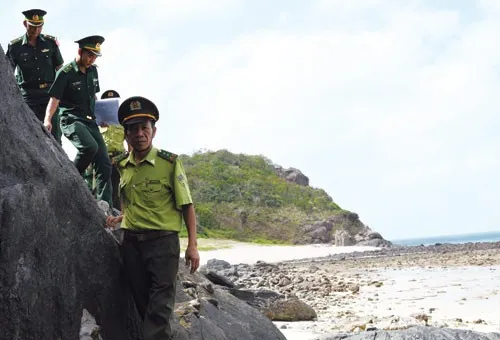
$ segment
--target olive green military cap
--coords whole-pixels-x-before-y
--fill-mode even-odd
[[[120,96],[117,91],[113,90],[108,90],[102,93],[104,94],[101,95],[101,99],[120,98]]]
[[[27,10],[21,13],[25,16],[25,20],[29,25],[34,26],[42,26],[44,23],[44,17],[47,13],[46,11],[39,9],[30,9],[32,10]]]
[[[105,41],[104,37],[96,35],[92,35],[94,36],[89,36],[76,41],[74,42],[79,44],[79,48],[85,49],[90,51],[96,55],[101,57],[101,44]]]
[[[150,120],[156,122],[159,118],[159,111],[157,107],[153,102],[146,98],[139,96],[135,96],[127,99],[121,104],[118,110],[118,118],[121,125],[134,124],[145,121]]]

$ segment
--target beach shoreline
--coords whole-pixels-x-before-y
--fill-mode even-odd
[[[289,340],[302,340],[315,339],[319,336],[334,332],[343,333],[357,333],[369,328],[384,329],[396,329],[425,324],[433,326],[469,329],[484,332],[500,332],[500,310],[491,306],[500,306],[500,242],[489,243],[439,244],[428,246],[413,246],[386,248],[377,250],[352,247],[336,247],[325,245],[295,246],[291,249],[280,246],[266,246],[266,251],[253,247],[239,247],[202,254],[207,261],[211,258],[224,259],[224,250],[239,274],[236,283],[246,288],[270,289],[285,294],[296,296],[314,308],[318,316],[317,321],[297,322],[274,322]],[[272,263],[274,267],[272,277],[286,277],[290,283],[284,286],[274,285],[271,277],[265,278],[254,264],[258,261]],[[253,253],[253,258],[245,255],[249,250]],[[293,254],[282,254],[285,249]]]

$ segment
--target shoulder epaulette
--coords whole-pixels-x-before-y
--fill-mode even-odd
[[[158,150],[158,151],[157,155],[161,158],[162,158],[168,161],[173,163],[176,160],[177,156],[176,154],[163,150]]]
[[[50,35],[44,34],[43,33],[43,37],[48,39],[56,41],[58,39],[55,37]]]
[[[21,41],[23,38],[23,36],[19,37],[9,42],[11,43],[8,44],[12,44],[11,45]]]
[[[117,164],[124,160],[125,159],[129,157],[129,152],[126,151],[116,156],[111,159],[112,163],[113,164]]]
[[[71,63],[66,64],[64,67],[63,65],[62,71],[66,73],[67,73],[73,69],[73,67]]]

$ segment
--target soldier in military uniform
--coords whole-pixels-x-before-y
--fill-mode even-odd
[[[11,41],[8,47],[6,55],[16,72],[16,79],[22,94],[25,101],[40,121],[44,120],[46,107],[49,100],[48,90],[55,78],[56,71],[63,65],[63,59],[56,38],[49,35],[41,34],[44,22],[46,11],[38,9],[31,9],[23,12],[25,19],[23,23],[26,28],[26,33],[20,37]],[[58,143],[61,144],[61,133],[58,121],[58,115],[54,113],[52,124],[53,125],[52,134]]]
[[[188,233],[188,244],[185,255],[186,265],[190,265],[192,274],[198,269],[200,258],[197,248],[196,225],[196,216],[185,172],[180,159],[175,154],[153,147],[152,141],[156,133],[155,123],[159,117],[159,112],[154,103],[144,97],[132,97],[121,103],[118,114],[120,123],[124,126],[126,139],[133,150],[117,159],[121,177],[120,186],[120,193],[123,215],[117,217],[109,216],[106,222],[107,226],[114,227],[119,221],[124,232],[122,251],[124,268],[131,285],[138,309],[143,319],[143,340],[171,340],[172,332],[169,320],[175,304],[175,288],[179,262],[180,249],[178,233],[181,229],[184,220]]]
[[[106,146],[96,123],[94,114],[96,97],[96,93],[100,92],[97,68],[93,65],[97,57],[101,55],[101,45],[105,39],[100,36],[90,36],[76,41],[79,45],[78,54],[75,60],[61,68],[57,73],[56,78],[49,91],[50,99],[46,111],[44,123],[48,130],[52,129],[51,118],[59,105],[61,113],[60,122],[63,134],[70,140],[77,150],[74,162],[77,169],[83,176],[87,167],[92,164],[96,174],[96,199],[108,202],[112,207],[111,164]]]

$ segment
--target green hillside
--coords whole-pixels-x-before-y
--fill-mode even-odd
[[[197,212],[200,234],[207,237],[226,238],[244,241],[282,243],[293,242],[299,226],[314,222],[342,211],[327,193],[323,190],[287,182],[276,174],[274,167],[265,157],[234,154],[224,150],[214,152],[197,153],[192,156],[182,155],[181,158],[185,167]]]

